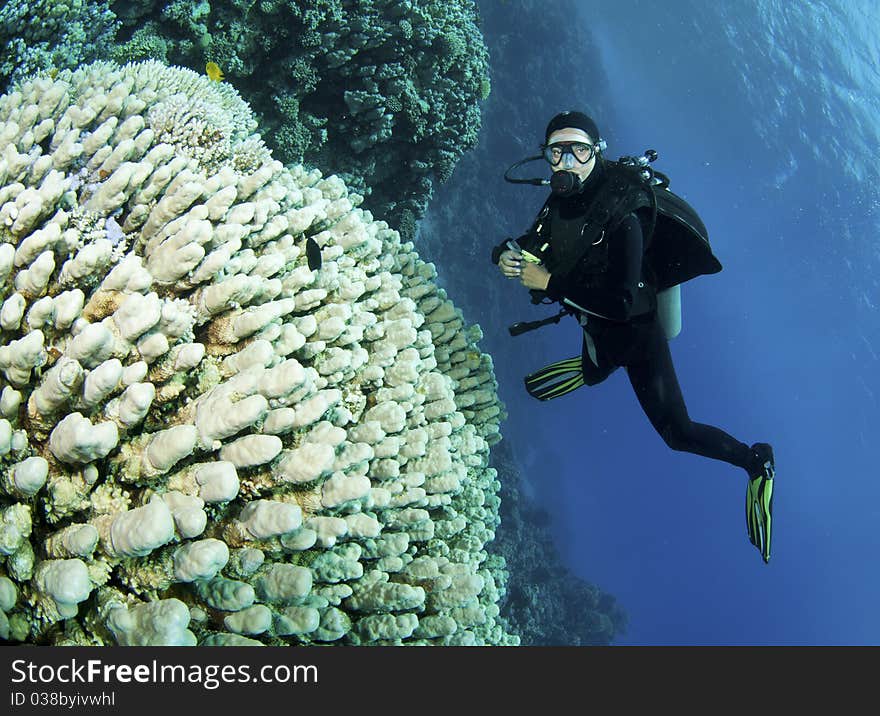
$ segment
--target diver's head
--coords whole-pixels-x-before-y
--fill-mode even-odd
[[[547,126],[545,134],[545,143],[541,146],[543,155],[550,165],[554,173],[551,179],[551,188],[555,194],[566,196],[579,192],[584,182],[593,170],[604,144],[600,138],[598,129],[594,121],[586,115],[578,112],[567,111],[556,115]]]

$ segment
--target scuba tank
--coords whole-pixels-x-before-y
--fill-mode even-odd
[[[681,303],[681,284],[677,284],[656,293],[658,319],[663,329],[667,340],[670,340],[678,336],[681,331],[682,326]]]

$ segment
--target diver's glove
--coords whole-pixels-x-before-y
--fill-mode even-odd
[[[771,551],[773,494],[773,481],[775,474],[775,466],[772,447],[765,443],[757,443],[752,446],[753,461],[749,468],[749,478],[746,497],[746,514],[748,535],[751,543],[759,550],[765,563],[769,563]]]

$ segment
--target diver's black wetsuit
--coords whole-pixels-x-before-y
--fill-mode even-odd
[[[546,292],[553,300],[567,299],[601,316],[587,315],[585,329],[594,344],[595,362],[585,335],[582,357],[584,380],[589,386],[599,383],[618,367],[625,367],[641,406],[654,427],[670,448],[721,460],[748,470],[753,455],[749,447],[718,428],[691,421],[678,383],[667,340],[657,315],[655,300],[645,311],[643,297],[636,294],[643,291],[643,232],[641,223],[635,214],[629,214],[603,239],[607,241],[607,262],[600,274],[585,272],[583,267],[565,273],[553,271],[552,265],[547,265],[552,274]],[[582,215],[603,172],[598,163],[579,194],[559,201],[559,219],[573,221]]]

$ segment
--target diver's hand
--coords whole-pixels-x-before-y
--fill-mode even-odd
[[[520,254],[512,250],[507,249],[500,256],[498,265],[503,274],[509,278],[518,278],[521,274],[522,258]]]
[[[522,268],[520,278],[522,284],[529,289],[546,290],[551,274],[542,265],[531,263],[525,263]]]

